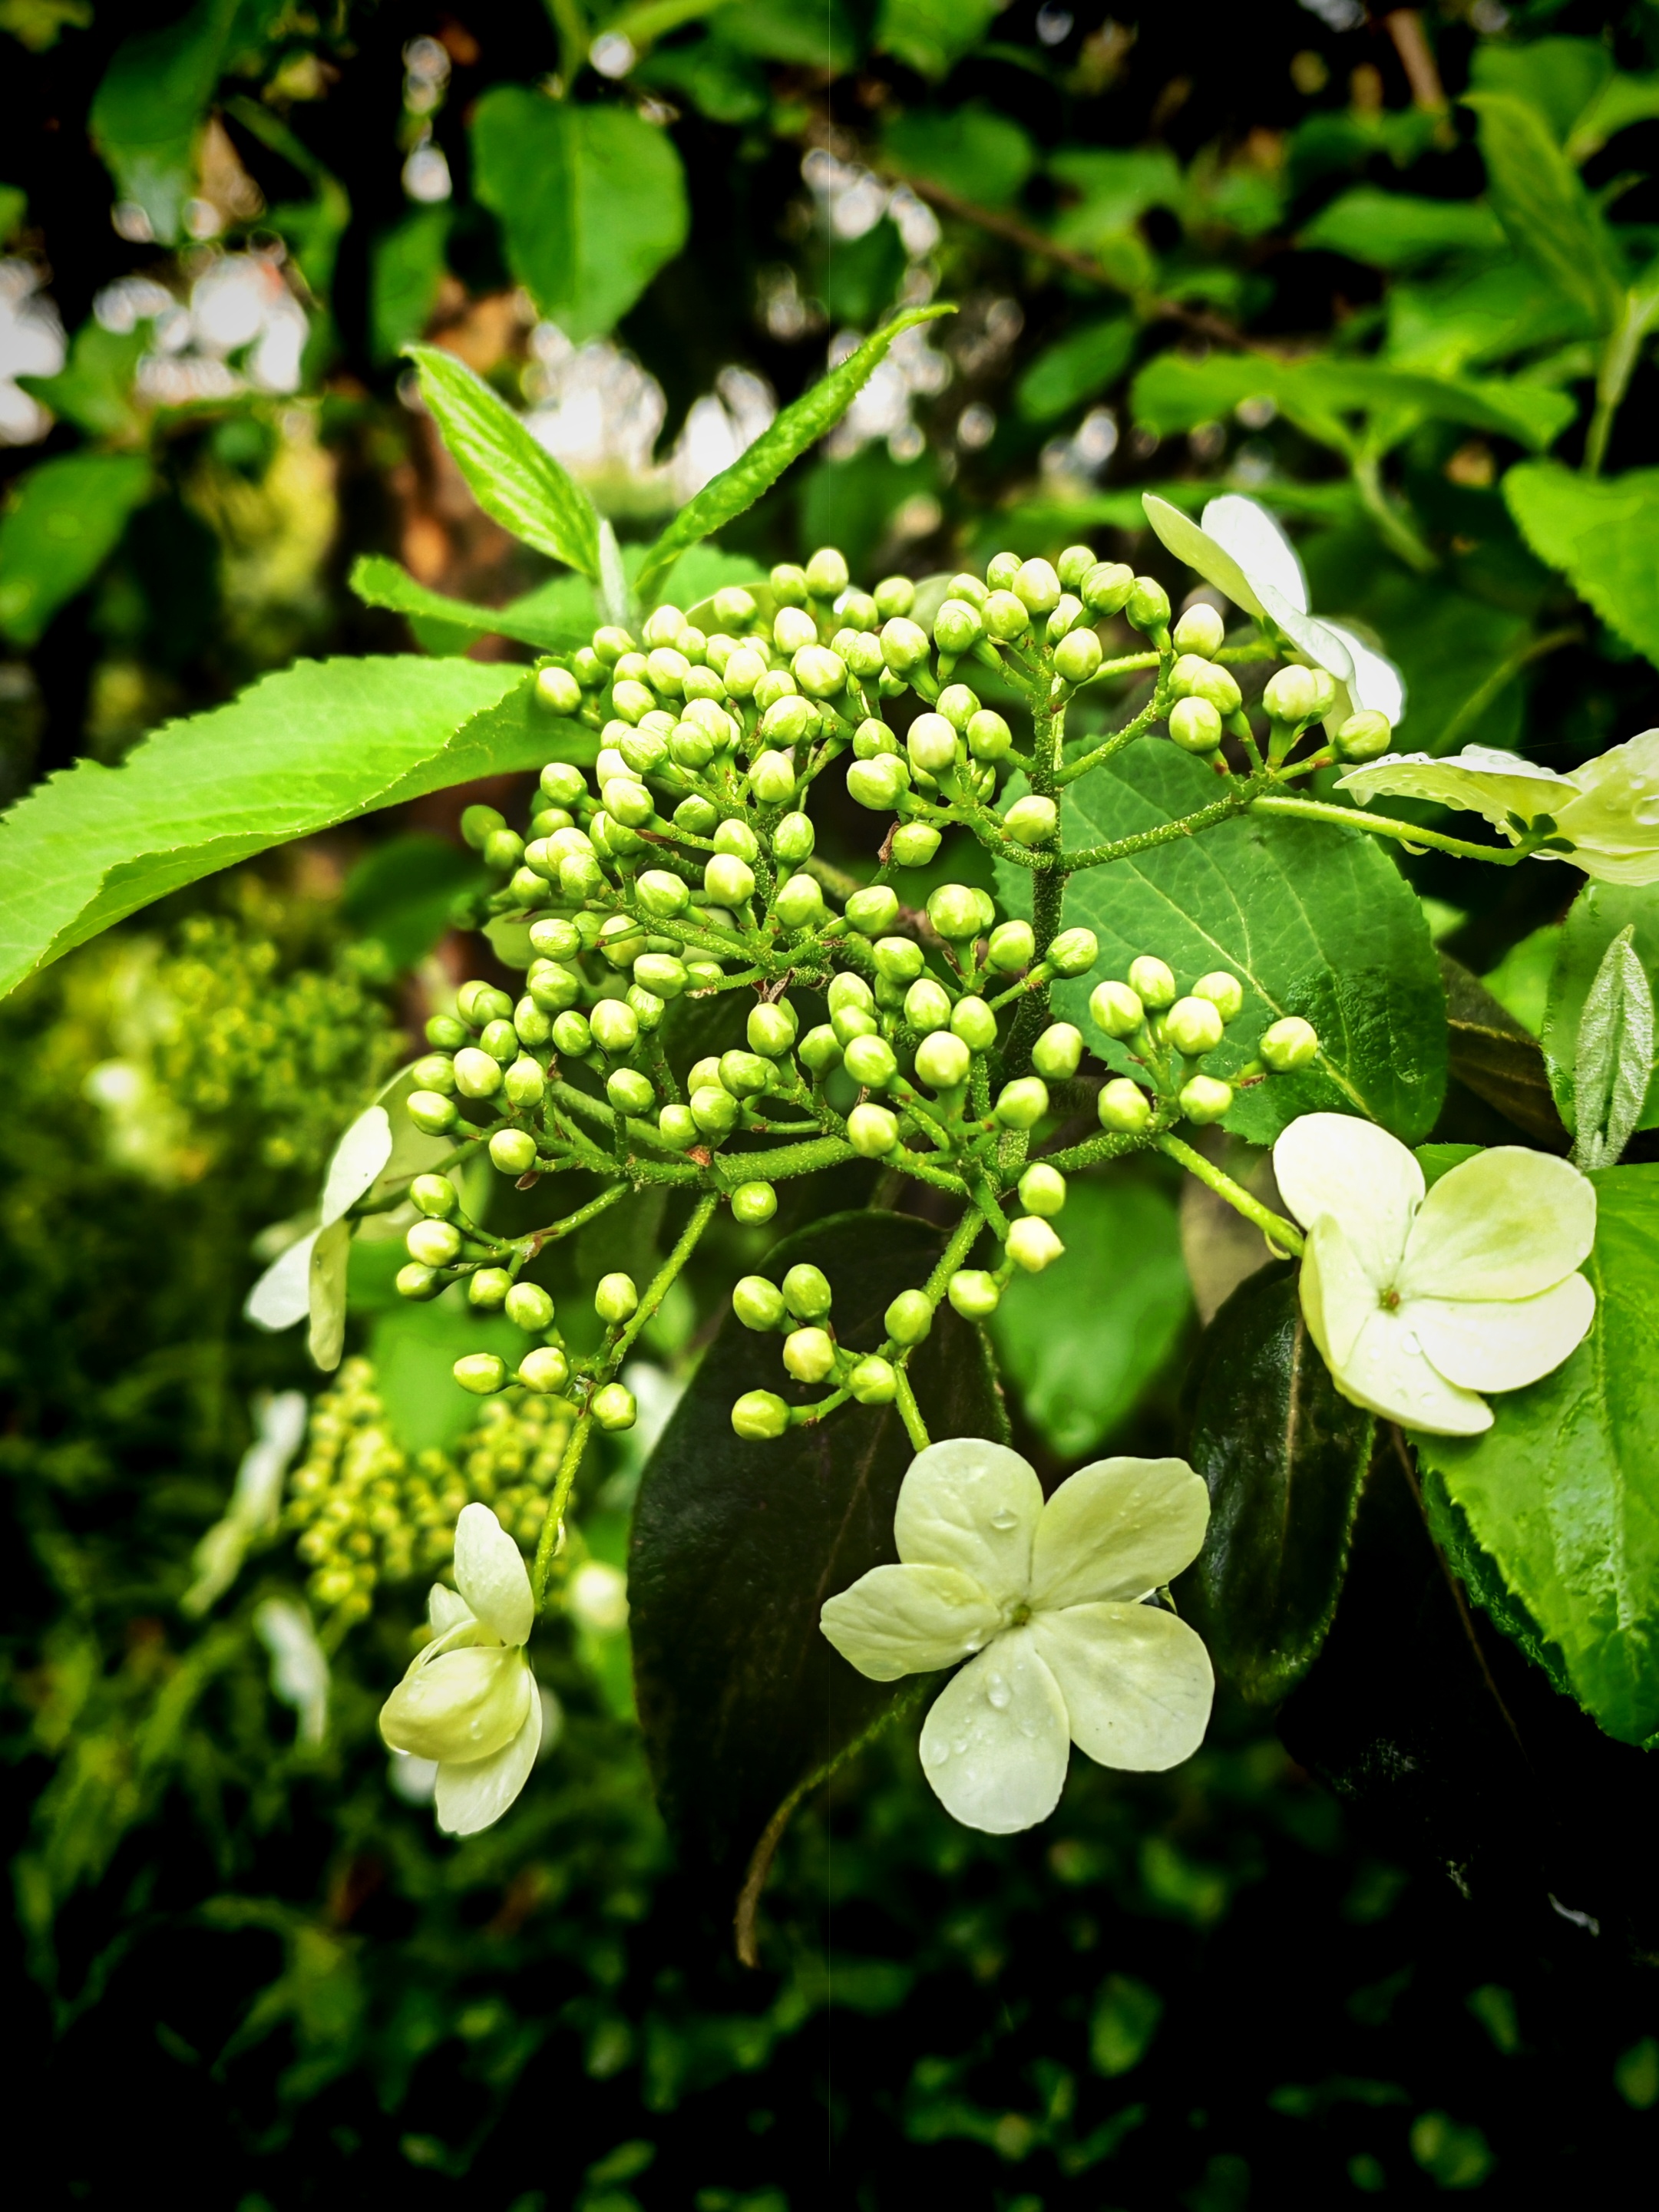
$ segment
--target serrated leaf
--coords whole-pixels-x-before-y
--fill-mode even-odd
[[[1561,151],[1544,117],[1528,102],[1508,93],[1488,91],[1467,94],[1465,103],[1477,113],[1479,141],[1493,208],[1517,251],[1537,264],[1562,293],[1577,302],[1601,330],[1610,329],[1620,313],[1622,288],[1605,230],[1576,172]]]
[[[683,1846],[698,1860],[738,1872],[781,1804],[890,1711],[904,1686],[868,1682],[836,1654],[817,1627],[821,1603],[875,1565],[894,1559],[892,1519],[899,1486],[915,1453],[894,1408],[844,1407],[822,1426],[793,1431],[776,1443],[744,1443],[732,1435],[729,1409],[743,1390],[766,1387],[797,1402],[816,1394],[788,1382],[781,1365],[779,1338],[748,1332],[728,1316],[645,1470],[636,1510],[629,1575],[638,1705],[659,1801]],[[896,1292],[923,1282],[941,1253],[945,1232],[908,1217],[864,1212],[831,1217],[799,1233],[769,1255],[764,1271],[775,1279],[798,1260],[822,1266],[835,1291],[834,1321],[842,1340],[872,1349],[882,1335],[880,1316]],[[945,1307],[911,1366],[916,1393],[933,1436],[1001,1436],[1004,1422],[981,1337]]]
[[[496,635],[511,638],[547,653],[562,653],[586,641],[599,617],[591,586],[580,577],[559,577],[501,608],[486,608],[453,599],[419,584],[400,564],[381,555],[359,556],[349,574],[350,589],[366,604],[426,621],[447,624],[473,635]]]
[[[149,496],[155,483],[150,465],[143,455],[81,452],[44,462],[18,480],[0,525],[0,634],[25,648],[37,642],[58,609],[88,585],[118,544],[133,513]]]
[[[1583,1269],[1597,1294],[1592,1330],[1560,1369],[1528,1389],[1492,1397],[1493,1427],[1477,1438],[1415,1437],[1419,1460],[1437,1471],[1474,1537],[1545,1639],[1559,1647],[1575,1694],[1606,1732],[1625,1742],[1644,1743],[1659,1728],[1659,1365],[1653,1354],[1659,1319],[1659,1167],[1624,1165],[1595,1173],[1598,1213],[1595,1246]]]
[[[1443,952],[1437,957],[1446,994],[1449,1073],[1531,1137],[1549,1146],[1565,1149],[1567,1133],[1556,1110],[1543,1053],[1535,1039],[1474,975]]]
[[[1447,1072],[1444,1002],[1434,954],[1419,902],[1390,860],[1363,833],[1275,817],[1248,817],[1071,877],[1063,921],[1093,928],[1101,942],[1100,961],[1087,976],[1052,987],[1054,1008],[1126,1073],[1130,1063],[1094,1029],[1086,1008],[1091,989],[1103,976],[1123,976],[1132,958],[1146,951],[1169,961],[1184,989],[1202,973],[1226,968],[1245,984],[1244,1008],[1206,1064],[1224,1078],[1253,1057],[1260,1031],[1284,1012],[1300,1013],[1319,1030],[1327,1066],[1297,1076],[1276,1077],[1239,1094],[1224,1126],[1255,1143],[1267,1144],[1297,1115],[1318,1109],[1366,1114],[1408,1143],[1427,1135],[1440,1106]],[[1182,818],[1214,800],[1218,782],[1209,769],[1167,743],[1146,739],[1066,791],[1061,838],[1068,851],[1108,842]],[[999,888],[1011,912],[1030,913],[1030,874],[999,863]]]
[[[112,769],[90,760],[50,777],[0,818],[0,993],[120,919],[172,890],[276,845],[385,805],[478,775],[539,765],[574,741],[592,750],[595,734],[538,709],[533,684],[520,668],[410,657],[304,662],[264,678],[228,706],[164,726]]]
[[[896,339],[908,329],[956,311],[949,306],[937,305],[905,311],[872,335],[855,352],[775,419],[772,424],[738,460],[715,477],[683,508],[652,547],[636,580],[642,599],[679,551],[718,532],[757,501],[794,460],[832,428],[890,350]]]
[[[1501,489],[1522,535],[1538,558],[1565,574],[1578,594],[1612,629],[1656,664],[1659,664],[1659,571],[1651,555],[1659,526],[1659,469],[1630,470],[1612,479],[1589,479],[1555,463],[1534,461],[1520,464],[1506,471]]]
[[[432,413],[444,441],[483,510],[525,542],[596,581],[599,574],[599,519],[591,499],[492,389],[454,356],[433,347],[416,345],[404,349],[419,372],[422,395]]]
[[[1316,1659],[1334,1614],[1374,1435],[1373,1417],[1339,1395],[1303,1320],[1294,1267],[1276,1267],[1249,1278],[1223,1306],[1206,1332],[1194,1378],[1191,1462],[1210,1487],[1211,1516],[1204,1547],[1185,1581],[1218,1670],[1252,1703],[1272,1704],[1286,1696]]]
[[[1592,985],[1609,946],[1626,930],[1650,989],[1659,969],[1659,887],[1635,887],[1592,883],[1585,885],[1570,909],[1561,933],[1549,984],[1542,1033],[1542,1050],[1560,1120],[1567,1131],[1577,1131],[1576,1068],[1583,1017]],[[1659,1089],[1650,1070],[1635,1129],[1659,1127]]]
[[[1576,1045],[1574,1081],[1577,1136],[1572,1155],[1574,1164],[1588,1170],[1616,1164],[1641,1115],[1654,1062],[1654,1001],[1647,977],[1633,944],[1634,925],[1626,925],[1608,944],[1583,1006]]]

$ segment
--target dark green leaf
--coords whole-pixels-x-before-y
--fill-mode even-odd
[[[1164,1187],[1121,1175],[1098,1180],[1074,1179],[1059,1228],[1068,1251],[1066,1264],[1035,1276],[1018,1276],[1008,1285],[992,1327],[999,1354],[1029,1420],[1052,1451],[1063,1459],[1078,1459],[1097,1449],[1127,1416],[1165,1363],[1191,1310],[1192,1295],[1182,1259],[1176,1203]]]
[[[1659,663],[1659,571],[1651,555],[1659,526],[1659,469],[1632,470],[1607,481],[1587,478],[1552,462],[1536,461],[1516,465],[1503,478],[1504,495],[1522,536],[1539,559],[1565,574],[1572,586],[1612,629],[1656,663]]]
[[[1565,149],[1566,158],[1576,165],[1582,164],[1620,131],[1634,124],[1659,117],[1659,75],[1639,76],[1620,73],[1609,77],[1578,114],[1568,136]]]
[[[904,174],[938,184],[961,198],[991,206],[1004,205],[1014,199],[1037,163],[1036,149],[1024,131],[1016,123],[981,100],[973,100],[947,114],[917,109],[901,116],[884,133],[884,146],[890,164]]]
[[[860,41],[844,0],[813,0],[811,7],[802,7],[798,0],[740,0],[740,5],[725,7],[712,28],[717,40],[747,54],[838,76],[853,68],[859,57]]]
[[[1443,953],[1437,956],[1446,995],[1449,1073],[1524,1132],[1544,1145],[1565,1149],[1567,1134],[1557,1113],[1542,1051],[1534,1037],[1465,969]]]
[[[405,349],[419,370],[422,393],[445,441],[483,509],[520,538],[593,580],[599,576],[598,517],[590,499],[490,387],[450,353],[416,344]]]
[[[454,649],[463,649],[469,639],[483,635],[500,635],[548,652],[562,652],[586,641],[599,617],[591,587],[582,577],[560,577],[501,608],[487,608],[455,599],[419,584],[399,563],[380,555],[360,556],[349,576],[350,587],[364,603],[450,629],[458,635]]]
[[[1471,78],[1478,93],[1501,94],[1536,110],[1556,141],[1565,140],[1585,110],[1602,94],[1613,73],[1612,58],[1600,40],[1557,36],[1518,42],[1481,40],[1472,57]]]
[[[374,242],[372,256],[369,295],[370,356],[378,365],[392,362],[406,344],[421,337],[434,306],[446,271],[446,250],[454,211],[446,204],[417,209]]]
[[[1045,349],[1024,371],[1015,389],[1019,414],[1030,422],[1056,420],[1083,401],[1101,395],[1124,373],[1133,356],[1139,327],[1133,317],[1125,314],[1091,321]]]
[[[1599,1203],[1595,1247],[1584,1269],[1597,1295],[1597,1314],[1589,1334],[1559,1370],[1528,1389],[1492,1397],[1493,1427],[1478,1437],[1415,1437],[1419,1460],[1437,1471],[1472,1533],[1543,1638],[1559,1647],[1576,1696],[1609,1735],[1641,1744],[1659,1730],[1659,1366],[1653,1352],[1659,1325],[1659,1167],[1607,1168],[1593,1176]]]
[[[1659,886],[1639,887],[1587,883],[1571,908],[1562,932],[1551,978],[1542,1032],[1542,1049],[1561,1122],[1568,1131],[1577,1132],[1576,1073],[1582,1020],[1589,991],[1610,945],[1626,927],[1632,931],[1634,951],[1650,988],[1659,977]],[[1636,1129],[1659,1127],[1659,1087],[1650,1076]]]
[[[576,343],[604,334],[633,306],[658,270],[678,252],[685,240],[689,218],[683,167],[672,138],[629,106],[556,100],[524,85],[498,84],[479,100],[471,118],[475,191],[501,222],[509,263],[542,312]]]
[[[745,1443],[732,1437],[729,1409],[743,1390],[767,1387],[798,1401],[810,1395],[784,1377],[778,1337],[750,1334],[728,1316],[647,1465],[637,1506],[629,1576],[638,1702],[660,1802],[681,1842],[700,1860],[740,1870],[779,1807],[889,1711],[903,1686],[868,1681],[835,1654],[817,1627],[821,1604],[875,1565],[895,1559],[891,1523],[899,1486],[914,1453],[894,1409],[844,1407],[820,1427],[795,1430],[776,1443]],[[830,1217],[780,1245],[765,1264],[775,1280],[796,1260],[821,1265],[833,1285],[837,1334],[855,1346],[878,1343],[884,1307],[900,1290],[921,1283],[940,1255],[944,1232],[905,1217],[863,1212]],[[910,1370],[933,1435],[1000,1437],[1004,1420],[981,1339],[945,1308]]]
[[[52,377],[22,376],[16,380],[36,398],[94,438],[129,438],[140,428],[140,415],[134,403],[132,386],[137,364],[150,343],[150,331],[143,323],[127,334],[108,331],[91,319],[76,333],[66,367]]]
[[[1421,1498],[1431,1532],[1452,1570],[1473,1599],[1534,1663],[1545,1670],[1557,1691],[1571,1696],[1571,1686],[1560,1650],[1546,1640],[1525,1607],[1507,1589],[1494,1560],[1474,1539],[1464,1512],[1450,1498],[1442,1476],[1426,1463],[1421,1469]]]
[[[1365,264],[1390,270],[1414,268],[1452,254],[1491,256],[1505,251],[1505,234],[1489,208],[1480,202],[1428,199],[1362,185],[1345,193],[1324,208],[1302,231],[1297,242],[1304,247],[1335,252]]]
[[[176,22],[130,37],[118,46],[92,100],[88,118],[91,135],[124,199],[142,207],[157,241],[170,246],[180,237],[184,204],[195,190],[195,137],[215,89],[227,40],[240,0],[198,0],[198,4]]]
[[[882,0],[874,40],[878,48],[929,79],[941,79],[985,34],[1005,0]],[[823,66],[822,49],[813,58],[817,66]]]
[[[755,503],[791,464],[830,429],[904,331],[955,311],[943,304],[908,310],[873,334],[857,351],[778,416],[759,440],[683,508],[650,550],[636,582],[643,598],[678,552],[717,532]]]
[[[476,856],[431,833],[411,832],[374,844],[346,878],[341,902],[343,915],[361,936],[379,941],[394,969],[414,967],[444,934],[457,896],[489,881]]]
[[[1191,1461],[1211,1490],[1211,1518],[1203,1551],[1181,1587],[1192,1589],[1200,1626],[1218,1671],[1253,1703],[1274,1704],[1292,1688],[1316,1657],[1334,1613],[1375,1430],[1372,1417],[1339,1395],[1302,1319],[1295,1269],[1277,1266],[1253,1276],[1228,1299],[1206,1333],[1195,1377]]]
[[[1578,177],[1559,149],[1546,119],[1534,106],[1508,93],[1481,92],[1468,95],[1465,103],[1475,110],[1492,204],[1516,250],[1539,265],[1562,293],[1577,302],[1599,329],[1610,329],[1620,313],[1621,289],[1619,271],[1605,229]]]
[[[15,644],[28,647],[38,641],[58,609],[88,584],[118,543],[132,514],[150,494],[154,482],[149,461],[142,455],[81,452],[44,462],[17,481],[0,526],[0,631]]]

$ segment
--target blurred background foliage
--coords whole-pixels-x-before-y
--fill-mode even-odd
[[[240,2212],[377,2191],[447,2203],[462,2185],[512,2212],[784,2212],[813,2203],[1235,2207],[1470,2190],[1524,2203],[1530,2174],[1637,2172],[1659,2088],[1653,1933],[1632,1910],[1651,1832],[1606,1820],[1607,1754],[1507,1644],[1478,1637],[1398,1472],[1378,1465],[1332,1644],[1278,1723],[1226,1704],[1201,1757],[1162,1778],[1077,1771],[1049,1827],[1006,1841],[952,1828],[896,1731],[805,1808],[774,1877],[759,1975],[729,1960],[725,1899],[674,1869],[633,1729],[621,1568],[639,1468],[741,1268],[837,1195],[797,1193],[772,1231],[714,1237],[643,1341],[641,1425],[586,1477],[549,1655],[550,1755],[513,1818],[458,1849],[398,1791],[374,1731],[459,1500],[533,1516],[550,1440],[463,1399],[447,1368],[491,1322],[394,1298],[391,1245],[354,1247],[352,1361],[318,1403],[285,1492],[245,1461],[264,1393],[318,1387],[292,1340],[256,1338],[239,1316],[254,1267],[296,1231],[330,1146],[436,998],[490,957],[447,926],[477,866],[455,834],[461,803],[428,799],[181,896],[50,970],[0,1011],[13,1106],[0,1125],[0,1350],[12,1597],[3,1654],[20,2038],[51,2200],[99,2201],[162,2160]],[[1158,568],[1138,499],[1248,489],[1297,534],[1318,606],[1378,635],[1407,672],[1413,748],[1502,744],[1564,769],[1659,719],[1659,456],[1647,270],[1659,245],[1659,6],[1267,0],[1248,9],[959,0],[458,0],[454,12],[392,0],[0,0],[0,797],[87,756],[113,766],[144,733],[303,653],[524,649],[355,596],[353,563],[389,555],[428,591],[497,605],[536,592],[538,624],[581,632],[590,601],[481,515],[434,434],[398,349],[424,337],[489,377],[630,538],[646,535],[895,306],[948,297],[958,315],[906,336],[824,445],[675,584],[684,595],[833,541],[866,580],[1075,541]],[[1068,1265],[1013,1286],[997,1322],[1018,1438],[1050,1480],[1100,1449],[1176,1449],[1196,1334],[1261,1250],[1152,1170],[1074,1188]],[[1571,878],[1543,866],[1474,883],[1431,857],[1408,863],[1442,948],[1490,986],[1455,1005],[1450,1135],[1499,1138],[1525,1115],[1480,1072],[1482,1040],[1537,1032]],[[605,1267],[644,1264],[661,1223],[643,1200],[561,1249],[550,1286],[574,1316]],[[1531,1729],[1597,1811],[1577,1827],[1518,1747]],[[325,1717],[289,1633],[306,1601],[329,1661]],[[206,1530],[230,1576],[202,1595]]]

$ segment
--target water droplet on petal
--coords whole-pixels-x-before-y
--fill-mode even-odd
[[[951,1751],[958,1755],[965,1753],[969,1747],[969,1739],[965,1734],[951,1741]]]
[[[1004,1506],[991,1516],[989,1524],[994,1529],[1005,1534],[1018,1526],[1018,1516],[1012,1509]]]
[[[1407,1331],[1401,1338],[1401,1349],[1408,1355],[1416,1356],[1421,1353],[1420,1341],[1413,1333]]]
[[[950,1756],[950,1747],[937,1738],[929,1741],[925,1754],[928,1763],[935,1766],[944,1765]]]
[[[997,1711],[1005,1710],[1011,1703],[1012,1692],[1006,1679],[1000,1674],[993,1674],[988,1679],[986,1693],[988,1703]]]

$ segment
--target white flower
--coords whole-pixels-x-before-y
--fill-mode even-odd
[[[270,1654],[272,1694],[295,1710],[299,1715],[299,1741],[319,1745],[325,1738],[330,1680],[329,1661],[316,1637],[307,1608],[294,1599],[273,1596],[255,1607],[252,1625]]]
[[[250,1544],[276,1531],[283,1478],[305,1433],[308,1402],[299,1391],[287,1391],[256,1402],[257,1437],[242,1457],[227,1514],[200,1539],[192,1559],[197,1577],[180,1601],[181,1611],[197,1617],[210,1607],[234,1580]]]
[[[1332,676],[1348,695],[1328,722],[1331,727],[1356,710],[1380,710],[1395,725],[1405,714],[1405,686],[1399,670],[1345,626],[1310,615],[1307,580],[1294,547],[1273,516],[1254,500],[1230,493],[1207,501],[1199,525],[1163,499],[1147,493],[1141,501],[1149,523],[1165,546],[1254,618],[1282,634],[1307,659]]]
[[[1659,880],[1659,730],[1650,729],[1574,770],[1559,773],[1501,750],[1474,746],[1441,759],[1421,754],[1389,755],[1350,771],[1338,786],[1352,791],[1362,806],[1381,794],[1425,799],[1480,814],[1516,843],[1521,835],[1510,816],[1529,827],[1540,815],[1553,818],[1554,833],[1571,841],[1571,852],[1537,852],[1539,860],[1569,860],[1593,879],[1640,886]]]
[[[1034,1469],[1017,1454],[992,1442],[964,1437],[929,1446],[912,1462],[901,1487],[894,1526],[901,1565],[878,1566],[822,1607],[823,1633],[862,1674],[878,1681],[945,1668],[975,1653],[933,1703],[920,1739],[924,1773],[947,1810],[963,1824],[996,1834],[1025,1830],[1052,1813],[1066,1778],[1071,1742],[1103,1765],[1139,1771],[1165,1769],[1188,1757],[1204,1737],[1214,1685],[1206,1650],[1193,1630],[1170,1613],[1140,1601],[1190,1563],[1200,1547],[1209,1514],[1206,1486],[1182,1460],[1110,1459],[1079,1470],[1045,1503]]]
[[[534,1621],[534,1602],[529,1577],[517,1546],[487,1506],[474,1502],[463,1510],[455,1531],[454,1567],[458,1592],[435,1584],[429,1593],[428,1613],[433,1636],[381,1709],[380,1734],[391,1750],[436,1763],[434,1798],[438,1826],[452,1834],[470,1835],[490,1825],[508,1809],[524,1786],[536,1759],[543,1730],[544,1710],[523,1650]]]
[[[1594,1245],[1596,1211],[1594,1187],[1564,1160],[1522,1147],[1500,1146],[1476,1154],[1443,1175],[1425,1196],[1425,1176],[1413,1152],[1386,1132],[1358,1117],[1322,1112],[1292,1121],[1275,1143],[1273,1169],[1288,1209],[1309,1231],[1299,1285],[1306,1324],[1340,1392],[1354,1402],[1419,1431],[1472,1435],[1490,1427],[1493,1415],[1480,1393],[1518,1389],[1558,1368],[1583,1338],[1594,1319],[1595,1291],[1577,1269]]]

